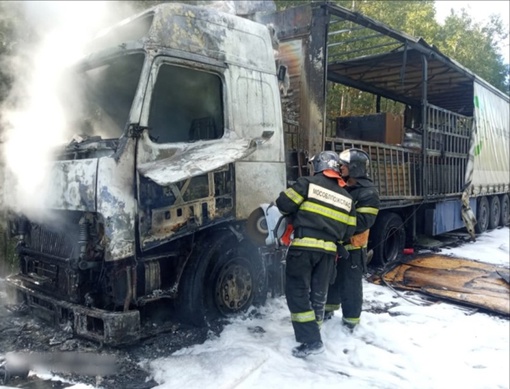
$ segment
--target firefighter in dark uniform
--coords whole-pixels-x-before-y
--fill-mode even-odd
[[[294,228],[294,236],[289,248],[286,260],[286,279],[285,292],[296,339],[301,345],[292,350],[294,357],[304,357],[324,351],[320,333],[320,326],[324,318],[324,309],[329,285],[334,276],[337,243],[348,240],[355,231],[356,216],[352,198],[341,185],[345,185],[339,173],[339,159],[337,153],[330,151],[323,151],[312,158],[313,176],[299,178],[293,186],[282,192],[276,201],[276,205],[282,214],[288,216]]]
[[[362,284],[362,276],[366,269],[367,247],[369,230],[373,225],[379,212],[380,202],[378,192],[372,181],[368,177],[369,155],[361,149],[351,148],[339,154],[341,174],[347,184],[346,188],[353,199],[357,217],[357,224],[354,237],[344,242],[344,247],[350,253],[347,260],[338,259],[337,264],[337,274],[334,284],[330,286],[325,309],[325,319],[331,318],[335,310],[342,308],[342,323],[352,330],[360,321],[363,297]]]

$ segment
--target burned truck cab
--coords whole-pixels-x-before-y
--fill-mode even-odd
[[[115,26],[91,42],[89,53],[65,74],[62,104],[69,118],[68,125],[76,133],[72,141],[55,154],[44,198],[47,217],[37,218],[22,210],[12,223],[11,231],[19,240],[20,273],[7,278],[9,283],[36,313],[61,324],[70,322],[78,335],[110,344],[130,343],[140,337],[141,307],[158,300],[170,299],[184,316],[197,324],[212,313],[228,315],[244,309],[267,294],[267,264],[246,236],[245,221],[260,205],[276,198],[286,183],[281,112],[271,36],[267,27],[240,17],[211,9],[173,3],[160,5]]]

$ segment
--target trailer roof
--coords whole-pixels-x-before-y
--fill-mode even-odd
[[[423,73],[425,58],[427,70],[427,99],[429,103],[467,116],[472,116],[473,106],[474,82],[476,81],[502,98],[509,102],[509,97],[476,75],[423,40],[395,30],[384,24],[359,13],[328,3],[320,4],[330,16],[328,27],[328,80],[340,83],[411,105],[419,105],[423,95]]]

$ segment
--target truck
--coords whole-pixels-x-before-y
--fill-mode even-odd
[[[509,97],[425,42],[395,30],[368,17],[328,2],[314,2],[281,11],[273,9],[231,14],[210,6],[163,3],[117,24],[91,42],[89,53],[64,74],[64,84],[70,87],[63,100],[70,115],[69,124],[77,136],[55,152],[50,174],[51,190],[44,194],[44,203],[52,217],[39,219],[20,209],[10,213],[9,231],[18,242],[19,271],[6,279],[10,288],[35,314],[60,326],[70,325],[76,335],[114,346],[135,342],[152,331],[149,318],[153,312],[170,312],[176,320],[202,325],[219,317],[229,317],[265,301],[269,294],[281,293],[286,248],[266,246],[268,233],[267,205],[299,177],[309,174],[308,158],[321,150],[341,151],[353,147],[364,149],[371,157],[370,173],[381,195],[381,209],[368,241],[374,260],[386,264],[397,260],[405,246],[411,247],[420,233],[431,236],[466,227],[473,235],[509,222]],[[334,84],[374,94],[374,111],[363,116],[328,117],[327,93]],[[402,106],[401,116],[381,111],[381,101],[392,101]]]

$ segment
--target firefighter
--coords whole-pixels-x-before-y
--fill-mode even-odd
[[[335,281],[329,288],[328,296],[325,308],[325,319],[329,319],[333,316],[333,312],[342,308],[342,323],[351,330],[360,322],[363,296],[362,285],[362,277],[366,270],[367,248],[369,230],[375,222],[380,206],[379,193],[368,175],[368,169],[370,161],[369,155],[361,149],[352,148],[339,153],[341,175],[347,184],[346,188],[353,199],[356,211],[357,219],[355,235],[343,244],[349,254],[347,260],[337,260],[337,275]]]
[[[289,217],[294,228],[294,236],[289,248],[286,260],[286,279],[285,292],[296,340],[300,345],[292,350],[293,356],[302,358],[312,354],[317,354],[324,351],[320,333],[320,326],[324,318],[324,309],[329,285],[334,277],[337,243],[349,239],[355,231],[356,216],[352,198],[341,185],[345,185],[339,174],[339,159],[337,153],[330,151],[323,151],[314,156],[311,160],[313,171],[312,176],[298,178],[297,182],[279,195],[276,204],[281,213]]]

